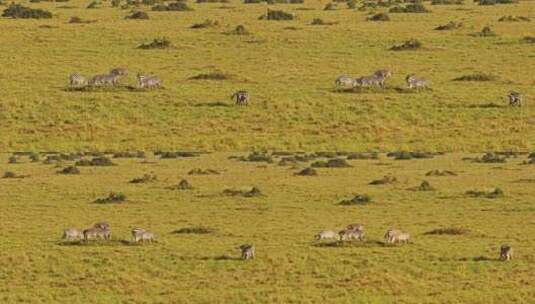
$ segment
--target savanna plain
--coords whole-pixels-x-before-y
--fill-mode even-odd
[[[34,1],[0,2],[0,11],[49,16],[41,19],[0,17],[0,201],[0,303],[535,303],[535,151],[535,115],[533,104],[535,77],[535,1],[482,0],[478,2],[450,0],[416,1],[277,1],[246,3],[234,0],[208,3],[204,1]],[[69,75],[77,72],[89,78],[118,67],[129,70],[115,86],[70,86]],[[392,71],[384,86],[337,87],[334,82],[341,74],[359,78],[381,69]],[[100,222],[108,222],[111,238],[92,240],[62,238],[66,228],[88,229]],[[363,225],[363,240],[338,240],[338,232],[355,223]],[[158,88],[139,88],[136,74],[157,75],[163,84]],[[399,229],[411,235],[409,242],[389,243],[387,229]],[[404,78],[411,73],[426,79],[427,88],[409,89]],[[247,106],[236,105],[230,95],[244,89],[251,95]],[[154,234],[154,241],[136,242],[136,226]],[[507,97],[511,90],[522,94],[522,106],[511,106]],[[514,249],[511,261],[499,257],[504,245]],[[244,259],[240,249],[254,247],[254,259]],[[336,238],[317,240],[317,233],[332,230]],[[20,6],[44,11],[26,11]]]

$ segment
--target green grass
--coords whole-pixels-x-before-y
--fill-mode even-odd
[[[380,153],[378,160],[349,160],[350,168],[317,168],[318,176],[306,177],[293,175],[314,160],[302,162],[295,166],[279,166],[278,161],[282,156],[274,156],[274,162],[243,162],[228,156],[241,154],[217,153],[188,158],[160,159],[147,152],[147,159],[129,158],[114,159],[115,167],[80,167],[80,175],[61,175],[54,164],[31,163],[26,156],[19,157],[16,164],[7,164],[9,155],[0,155],[0,172],[10,171],[28,177],[21,179],[0,179],[0,265],[0,303],[321,303],[530,303],[535,301],[535,292],[531,284],[535,267],[534,212],[532,199],[535,195],[535,189],[528,181],[535,179],[533,165],[520,165],[527,157],[510,158],[506,163],[492,164],[463,161],[465,157],[477,157],[482,155],[448,154],[428,159],[394,160]],[[66,244],[60,240],[63,229],[70,227],[86,228],[99,221],[109,221],[112,231],[112,242]],[[320,230],[328,229],[337,231],[351,223],[365,224],[366,242],[341,245],[327,241],[317,244],[312,237]],[[389,227],[406,230],[412,234],[412,244],[385,247],[381,238]],[[153,244],[132,245],[130,231],[136,225],[158,234],[159,241]],[[464,195],[471,189],[487,190],[495,187],[505,190],[505,195],[495,199],[475,198]],[[263,195],[255,197],[228,196],[223,194],[224,189],[249,189],[254,186],[260,188]],[[366,205],[342,206],[338,202],[360,193],[368,194],[374,200]],[[107,196],[112,191],[123,193],[128,199],[121,204],[93,204],[96,199]],[[257,259],[245,262],[237,259],[242,243],[256,246]],[[499,248],[504,242],[515,249],[515,260],[507,263],[498,261]],[[196,187],[188,191],[175,191],[167,189],[185,177]],[[397,176],[397,183],[379,186],[369,185],[370,181],[386,175]],[[420,184],[424,178],[437,190],[428,192],[407,191],[409,187]],[[131,184],[130,180],[148,173],[155,174],[159,178],[148,184]],[[433,230],[459,227],[468,233],[444,235],[425,234]],[[216,169],[220,175],[188,175],[193,168]],[[458,176],[424,176],[430,170],[447,170],[457,172]],[[72,165],[73,161],[63,161],[62,166]]]
[[[533,74],[518,72],[533,62],[533,46],[520,40],[533,32],[512,23],[497,22],[498,16],[529,14],[533,9],[530,0],[511,5],[480,6],[470,1],[460,6],[433,6],[430,14],[392,14],[390,22],[376,23],[367,21],[369,11],[347,10],[343,4],[335,11],[323,11],[325,3],[310,1],[296,5],[276,4],[270,8],[296,14],[296,19],[289,21],[264,21],[257,18],[267,12],[264,4],[243,4],[235,0],[230,3],[187,3],[195,10],[184,12],[152,12],[149,5],[135,9],[149,12],[150,20],[128,20],[131,9],[114,8],[106,1],[95,9],[86,9],[87,1],[73,0],[66,3],[46,2],[35,3],[21,2],[25,6],[45,9],[53,13],[53,18],[44,20],[0,18],[0,49],[1,57],[0,150],[137,150],[178,149],[220,151],[248,151],[252,149],[386,151],[401,149],[408,150],[480,151],[487,150],[525,150],[533,147],[535,114],[530,101],[535,94]],[[91,75],[104,73],[117,66],[129,68],[130,74],[121,82],[126,86],[134,86],[136,72],[156,74],[162,79],[164,88],[160,90],[132,90],[127,87],[107,90],[67,91],[68,74],[75,72]],[[333,90],[335,78],[342,74],[367,75],[380,68],[390,68],[394,73],[385,90],[365,90],[353,93],[340,93]],[[405,88],[404,77],[411,72],[429,79],[431,89],[407,95],[397,88]],[[451,79],[476,72],[500,76],[498,81],[483,83],[458,83]],[[412,38],[420,40],[425,48],[412,52],[390,52],[388,48]],[[507,107],[505,96],[509,90],[522,91],[528,105],[520,109]],[[233,107],[229,96],[240,88],[251,92],[251,104],[247,107]],[[167,49],[143,50],[135,47],[158,37],[166,37],[173,46]],[[234,77],[219,81],[189,79],[215,70]],[[433,30],[436,26],[452,20],[463,21],[463,28],[446,32]],[[469,36],[490,24],[498,36],[485,39]],[[219,22],[220,26],[197,30],[189,27],[207,19]],[[239,25],[245,26],[250,35],[225,35]],[[334,23],[329,27],[309,26],[314,17]],[[68,24],[73,15],[94,22],[86,24]]]

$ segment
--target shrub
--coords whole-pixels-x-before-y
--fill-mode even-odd
[[[176,185],[169,188],[172,190],[190,190],[194,188],[192,186],[187,180],[183,179]]]
[[[435,190],[430,184],[428,181],[423,181],[419,186],[411,188],[409,188],[409,190],[414,191],[433,191]]]
[[[205,22],[194,24],[191,27],[191,28],[196,29],[205,28],[214,27],[219,25],[219,22],[217,21],[215,21],[208,19],[204,21]]]
[[[155,38],[152,42],[140,44],[137,48],[140,49],[162,49],[169,48],[171,45],[171,43],[167,38],[163,37],[161,38]]]
[[[309,167],[302,170],[297,173],[296,174],[296,175],[303,176],[316,176],[318,175],[316,170],[312,168]]]
[[[434,5],[460,5],[464,4],[464,0],[432,0],[431,4]]]
[[[183,228],[173,231],[174,234],[208,234],[214,232],[214,230],[210,228],[202,227],[189,227],[187,228]]]
[[[52,18],[52,13],[42,9],[34,9],[17,4],[12,3],[8,8],[3,11],[2,17],[20,18],[25,19],[33,18],[36,19],[47,19]]]
[[[499,188],[495,188],[494,190],[490,191],[485,191],[471,190],[466,192],[466,195],[473,197],[480,197],[492,199],[499,198],[504,196],[504,191]]]
[[[210,174],[216,175],[220,174],[217,170],[209,169],[205,169],[205,170],[198,168],[197,168],[190,170],[188,173],[188,175],[212,175]]]
[[[269,8],[266,14],[261,16],[259,19],[274,20],[278,21],[283,20],[292,20],[295,18],[293,14],[284,12],[285,11],[279,10],[269,10]]]
[[[367,20],[372,21],[390,21],[390,18],[388,14],[384,13],[379,13],[374,15],[370,17],[369,16]]]
[[[414,4],[409,4],[404,7],[397,6],[390,9],[389,12],[392,13],[426,13],[430,12],[430,11],[426,9],[424,5],[420,3],[412,3]]]
[[[157,180],[157,176],[153,174],[145,174],[141,177],[138,177],[131,180],[128,182],[131,183],[135,184],[142,183],[147,183],[152,182]]]
[[[107,196],[109,197],[101,198],[100,198],[94,201],[94,203],[100,204],[115,203],[121,203],[125,201],[126,200],[126,196],[123,194],[119,192],[109,192],[111,193]]]
[[[89,9],[93,9],[98,8],[98,6],[101,4],[97,1],[93,1],[85,8]]]
[[[342,168],[353,167],[344,159],[340,158],[337,158],[333,159],[329,159],[327,162],[323,161],[317,161],[311,164],[311,167],[316,168]]]
[[[354,0],[350,0],[346,2],[348,9],[356,9],[357,7],[357,2]]]
[[[385,176],[382,179],[374,180],[368,184],[372,185],[379,185],[392,184],[397,182],[397,178],[393,176],[387,176],[389,175]]]
[[[328,22],[321,20],[323,19],[318,18],[314,18],[311,23],[311,25],[333,25],[337,23],[335,22]]]
[[[119,7],[120,5],[121,0],[111,0],[111,3],[112,7]]]
[[[221,72],[217,71],[213,72],[207,73],[197,75],[189,78],[191,80],[225,80],[229,78],[230,77]]]
[[[248,155],[249,156],[239,158],[240,161],[253,162],[263,162],[272,163],[273,161],[273,157],[268,154],[264,152],[254,152]]]
[[[84,159],[80,160],[75,163],[75,166],[113,166],[115,165],[109,158],[102,156],[104,157],[97,157],[93,158],[90,160]]]
[[[425,159],[432,158],[434,157],[432,153],[424,152],[415,152],[401,151],[397,151],[395,152],[391,152],[387,153],[387,157],[392,157],[396,160],[409,160],[414,158],[417,159]]]
[[[531,44],[535,43],[535,36],[527,36],[523,38],[522,41],[528,43],[533,43]]]
[[[224,3],[228,3],[231,1],[227,0],[196,0],[196,3]]]
[[[153,12],[154,11],[193,11],[193,9],[188,6],[185,2],[174,2],[166,5],[164,4],[159,4],[152,7]]]
[[[261,3],[265,0],[244,0],[243,3],[246,4],[256,4]]]
[[[377,159],[379,158],[378,153],[374,152],[370,152],[372,153],[352,153],[348,154],[347,159],[350,160],[360,160]]]
[[[461,235],[466,234],[470,232],[468,229],[454,227],[450,227],[448,228],[442,228],[434,229],[430,231],[424,233],[424,235]]]
[[[141,3],[142,4],[144,5],[151,6],[162,3],[164,1],[160,0],[142,0]]]
[[[483,156],[474,160],[475,162],[484,163],[505,163],[507,159],[507,157],[503,155],[500,155],[496,153],[492,153],[490,152],[483,155]]]
[[[427,171],[426,176],[457,176],[457,174],[451,171],[445,170],[432,170],[428,172]]]
[[[76,16],[74,16],[70,18],[69,23],[79,24],[83,23],[87,23],[87,21],[85,21],[81,18]]]
[[[40,157],[38,153],[30,153],[29,156],[29,160],[30,158],[31,162],[38,162],[40,161]]]
[[[251,189],[247,191],[245,190],[225,189],[223,192],[224,195],[233,196],[253,197],[260,196],[262,195],[261,191],[256,187],[252,187]]]
[[[133,14],[124,18],[127,19],[137,19],[144,20],[149,19],[149,15],[146,12],[142,11],[136,11],[132,13]]]
[[[2,178],[16,178],[19,176],[17,175],[13,172],[10,171],[6,171],[3,176]]]
[[[400,45],[396,45],[391,48],[391,50],[395,51],[412,50],[416,50],[421,48],[422,47],[422,43],[419,41],[415,39],[411,39],[407,41]]]
[[[520,16],[512,16],[508,15],[510,16],[503,16],[498,19],[499,22],[528,22],[532,20],[528,17]]]
[[[18,157],[14,155],[10,156],[8,159],[8,163],[11,164],[16,164],[18,160]]]
[[[489,74],[479,73],[474,73],[476,74],[471,74],[458,77],[452,80],[457,81],[492,81],[497,79],[497,77]]]
[[[458,22],[450,21],[450,22],[444,25],[440,25],[435,28],[435,30],[451,30],[460,28],[464,25],[460,22]]]
[[[238,25],[235,29],[229,32],[228,33],[228,34],[235,35],[248,35],[250,34],[243,25]]]
[[[163,152],[159,151],[154,153],[156,154],[154,155],[159,155],[161,159],[171,159],[183,157],[196,157],[200,156],[200,153],[196,152],[184,152],[180,151],[174,152]]]
[[[516,0],[476,0],[473,2],[478,2],[479,5],[488,5],[505,4],[512,4],[516,2]]]
[[[57,172],[59,174],[71,175],[75,175],[80,174],[80,170],[75,166],[69,166],[62,169]]]
[[[473,36],[482,37],[493,37],[498,35],[494,32],[492,30],[489,26],[485,26],[481,31],[482,32],[474,33]]]
[[[324,8],[324,10],[336,10],[337,8],[337,7],[336,3],[332,2],[330,3],[328,3]]]
[[[339,203],[341,205],[347,206],[354,205],[363,205],[368,203],[371,202],[371,197],[365,194],[357,194],[356,196],[349,200],[344,200]]]
[[[145,153],[142,151],[136,151],[134,152],[117,152],[113,154],[113,158],[145,158]]]

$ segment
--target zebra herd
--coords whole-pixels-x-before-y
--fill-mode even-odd
[[[68,241],[79,241],[100,240],[98,239],[107,240],[111,240],[111,231],[110,226],[108,222],[98,222],[91,227],[83,230],[72,228],[65,229],[62,238]],[[131,234],[135,243],[142,242],[152,242],[156,240],[156,235],[149,231],[137,227],[132,229]]]
[[[127,69],[123,68],[112,68],[108,74],[102,74],[96,75],[88,79],[80,73],[74,73],[69,76],[69,83],[72,88],[97,87],[110,86],[117,86],[121,77],[124,77],[128,75]],[[144,75],[137,73],[138,88],[142,89],[149,88],[160,88],[162,83],[159,77],[154,75]]]
[[[353,89],[357,87],[379,87],[384,88],[386,80],[393,75],[391,71],[385,69],[381,69],[374,72],[372,75],[355,78],[347,75],[342,75],[335,79],[335,85],[338,90],[348,88]],[[405,81],[409,89],[424,89],[428,87],[428,81],[424,78],[417,76],[414,74],[410,74],[405,77]],[[522,95],[518,92],[514,91],[510,91],[507,96],[510,106],[522,106]]]
[[[356,223],[348,225],[342,230],[337,233],[331,230],[325,230],[321,231],[314,236],[315,240],[318,241],[332,239],[340,241],[340,242],[357,240],[360,241],[364,241],[364,225]],[[409,243],[411,239],[410,233],[401,230],[389,228],[384,235],[384,244]],[[511,246],[505,244],[500,247],[500,260],[505,261],[511,260],[513,256],[513,250]]]

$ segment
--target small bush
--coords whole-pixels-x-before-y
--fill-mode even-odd
[[[261,196],[262,194],[260,190],[256,187],[253,187],[249,190],[241,190],[229,189],[225,189],[223,192],[224,195],[233,196],[253,197]]]
[[[16,173],[10,171],[6,171],[2,177],[3,178],[18,178],[19,176],[15,174]]]
[[[146,12],[142,11],[135,11],[137,12],[133,12],[132,15],[125,17],[125,19],[136,19],[145,20],[149,19],[149,15]]]
[[[499,188],[495,188],[494,190],[490,191],[485,191],[471,190],[466,192],[466,195],[473,197],[481,197],[491,199],[499,198],[504,196],[504,191]]]
[[[535,42],[535,36],[527,36],[523,38],[522,41],[528,43],[534,44]]]
[[[379,159],[379,157],[378,153],[374,152],[370,152],[372,153],[352,153],[348,154],[347,159],[350,160],[364,160],[375,159]]]
[[[30,155],[29,153],[29,158],[31,161],[32,162],[38,162],[40,161],[40,157],[38,153],[31,153]]]
[[[138,177],[133,179],[128,182],[130,183],[137,184],[142,183],[146,183],[153,182],[157,180],[157,176],[153,174],[144,174],[142,177]]]
[[[303,176],[316,176],[318,175],[316,170],[312,168],[308,167],[296,173],[296,175]]]
[[[382,179],[374,180],[368,184],[372,185],[381,185],[392,184],[397,182],[397,178],[393,176],[384,176]]]
[[[3,11],[2,17],[20,18],[25,19],[31,19],[29,18],[38,19],[47,19],[52,18],[52,13],[42,9],[34,9],[17,4],[12,3],[8,8]]]
[[[273,157],[268,154],[264,152],[253,152],[247,156],[238,158],[240,161],[253,162],[262,162],[273,163]]]
[[[193,9],[188,6],[185,2],[174,2],[166,5],[164,4],[158,4],[152,7],[153,12],[154,11],[193,11]]]
[[[530,17],[520,16],[514,16],[508,15],[510,16],[503,16],[498,19],[499,22],[529,22],[531,21]]]
[[[425,181],[423,181],[420,185],[416,187],[410,188],[407,190],[416,191],[434,191],[435,189],[431,186],[429,182]]]
[[[390,49],[394,51],[412,50],[416,50],[421,48],[422,47],[422,43],[419,41],[415,39],[411,39],[409,40],[404,42],[403,44],[394,46]]]
[[[460,5],[464,4],[464,0],[432,0],[431,4],[434,5]]]
[[[155,38],[152,42],[140,44],[137,48],[140,49],[163,49],[168,48],[171,46],[171,42],[166,38],[164,37],[162,38]]]
[[[311,23],[311,25],[333,25],[338,23],[336,22],[328,22],[321,20],[323,19],[318,18],[314,18]]]
[[[126,200],[126,196],[123,194],[119,192],[112,192],[107,196],[109,197],[101,198],[100,198],[94,201],[94,203],[100,204],[117,203],[121,203],[125,201]]]
[[[8,163],[11,164],[16,164],[18,160],[18,157],[14,155],[10,156],[8,159]]]
[[[117,152],[113,154],[113,158],[145,158],[145,153],[142,151],[136,151],[134,152]]]
[[[340,158],[336,158],[334,159],[330,159],[327,161],[317,161],[312,163],[310,167],[317,168],[342,168],[353,167],[344,159]]]
[[[430,12],[430,11],[426,9],[424,5],[420,3],[416,3],[412,4],[409,4],[404,7],[396,6],[397,7],[393,7],[388,11],[391,13],[426,13]]]
[[[229,79],[229,76],[221,72],[217,71],[213,72],[207,73],[197,75],[189,78],[191,80],[216,80],[220,81],[221,80],[225,80]]]
[[[109,158],[102,156],[104,157],[96,157],[90,160],[84,159],[80,160],[75,163],[75,166],[113,166],[115,165]]]
[[[98,8],[98,6],[101,4],[97,1],[93,1],[85,8],[89,9],[93,9]]]
[[[80,174],[80,170],[75,166],[69,166],[62,169],[57,172],[59,174],[72,175],[76,175]]]
[[[228,33],[228,34],[235,35],[248,35],[250,34],[243,25],[238,25],[235,29],[229,32]]]
[[[451,171],[445,170],[433,170],[428,172],[424,175],[429,176],[457,176],[457,174]]]
[[[474,73],[476,74],[471,74],[458,77],[452,80],[457,81],[493,81],[497,79],[497,77],[489,74],[479,73]]]
[[[356,9],[357,7],[357,2],[354,0],[350,0],[346,2],[346,4],[349,10],[350,9]],[[344,2],[343,0],[342,2]]]
[[[451,21],[450,22],[444,25],[440,25],[435,28],[435,30],[441,30],[439,31],[446,30],[452,30],[460,28],[464,25],[462,24],[464,23]]]
[[[156,154],[154,155],[159,155],[161,159],[172,159],[179,158],[184,157],[182,158],[189,157],[199,157],[200,155],[200,153],[196,152],[186,152],[182,151],[172,152],[165,152],[159,151],[154,153]]]
[[[169,188],[172,190],[190,190],[194,188],[192,186],[187,180],[183,179],[176,185]]]
[[[264,2],[266,0],[244,0],[243,3],[246,4],[256,4]]]
[[[111,0],[111,3],[112,7],[119,7],[120,5],[121,0]]]
[[[481,157],[474,160],[475,162],[484,163],[505,163],[507,160],[507,156],[502,155],[495,153],[486,153]]]
[[[208,19],[201,23],[194,24],[190,27],[193,29],[197,29],[213,27],[220,25],[218,21],[215,21]]]
[[[472,34],[472,36],[481,37],[494,37],[498,35],[494,32],[492,30],[489,26],[485,26],[481,31],[481,32],[476,33]]]
[[[390,18],[388,14],[384,13],[378,13],[374,15],[370,17],[369,16],[367,20],[372,21],[390,21]]]
[[[424,235],[461,235],[466,234],[470,232],[468,229],[453,227],[449,227],[447,228],[442,228],[434,229],[430,231],[424,233]]]
[[[205,170],[198,168],[197,168],[190,170],[188,173],[188,175],[218,175],[220,174],[217,170],[209,169],[205,169]]]
[[[392,157],[396,160],[401,160],[420,159],[427,159],[432,158],[435,156],[431,153],[425,152],[415,152],[401,151],[397,151],[395,152],[391,152],[387,153],[387,157]]]
[[[480,6],[481,5],[488,5],[505,4],[512,4],[516,2],[516,0],[476,0],[473,2],[478,2]]]
[[[337,4],[333,2],[329,3],[324,7],[324,10],[336,10],[337,8]]]
[[[283,20],[291,20],[296,19],[294,15],[290,13],[287,13],[281,10],[269,10],[269,8],[266,14],[261,16],[259,19],[264,20],[262,19],[269,20],[274,20],[278,21]]]
[[[231,2],[228,0],[196,0],[196,3],[202,4],[200,3],[227,3]]]
[[[354,205],[360,205],[369,204],[367,203],[371,202],[371,197],[365,194],[359,194],[349,200],[344,200],[339,203],[341,205],[347,206]]]
[[[178,234],[207,234],[212,233],[215,231],[213,229],[205,227],[189,227],[185,228],[182,228],[174,231],[171,233]]]

